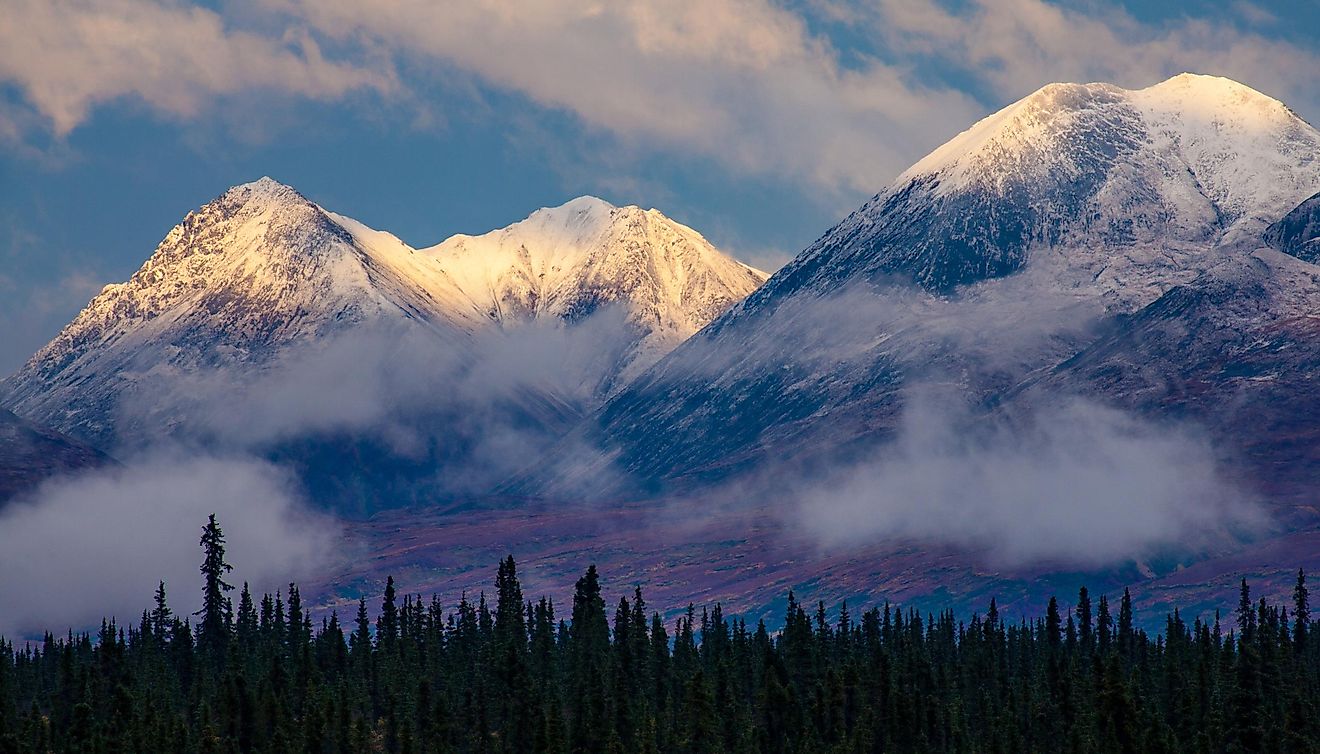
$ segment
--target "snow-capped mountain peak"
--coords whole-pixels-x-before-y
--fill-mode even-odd
[[[698,483],[823,455],[866,456],[857,449],[895,437],[909,385],[925,380],[960,388],[971,406],[998,406],[1018,380],[1065,363],[1102,330],[1123,335],[1132,321],[1159,321],[1159,349],[1121,338],[1120,355],[1092,374],[1094,392],[1154,363],[1153,379],[1135,391],[1163,406],[1185,406],[1213,384],[1208,411],[1226,414],[1241,376],[1286,371],[1314,374],[1314,345],[1314,325],[1299,313],[1315,307],[1314,271],[1316,204],[1301,202],[1320,191],[1320,133],[1276,100],[1227,79],[1187,74],[1135,91],[1108,84],[1051,84],[987,117],[924,158],[800,254],[749,297],[609,400],[599,413],[599,435],[608,438],[619,464],[646,484]],[[1266,241],[1298,258],[1265,265],[1257,249]],[[1263,365],[1239,372],[1234,353],[1248,351]],[[1205,354],[1193,369],[1179,366],[1186,350]],[[1254,269],[1269,285],[1228,274]],[[1194,319],[1177,301],[1198,299]],[[1231,317],[1212,316],[1214,307],[1232,304]],[[1213,283],[1215,296],[1199,295]]]
[[[533,319],[578,320],[608,306],[624,308],[628,321],[644,335],[624,378],[632,377],[760,285],[767,275],[718,252],[701,234],[655,210],[631,206],[618,207],[595,197],[583,196],[559,206],[538,210],[522,221],[482,235],[457,235],[419,252],[434,259],[457,288],[482,305],[492,319],[506,326]]]
[[[264,201],[279,202],[305,200],[303,196],[293,188],[276,180],[269,176],[262,176],[256,180],[234,186],[227,190],[223,195],[255,201]]]
[[[701,235],[651,210],[620,208],[590,196],[538,211],[519,223],[481,236],[457,236],[434,248],[418,251],[391,234],[320,207],[289,186],[267,177],[233,187],[183,219],[128,282],[107,286],[67,327],[0,387],[0,398],[7,407],[80,437],[112,446],[125,428],[116,418],[123,396],[136,392],[138,403],[151,403],[146,394],[229,368],[236,377],[256,372],[329,338],[367,327],[422,329],[449,343],[466,342],[487,329],[511,327],[537,320],[572,323],[608,305],[623,311],[628,330],[615,339],[629,343],[599,382],[608,389],[641,370],[762,283],[765,276],[716,251]]]
[[[1219,77],[1184,74],[1143,89],[1129,90],[1109,84],[1051,84],[985,118],[921,160],[808,249],[748,304],[767,298],[782,285],[837,288],[840,274],[869,279],[904,277],[939,293],[1028,269],[1052,289],[1088,290],[1105,298],[1110,307],[1129,311],[1148,303],[1172,286],[1186,282],[1215,256],[1258,245],[1264,229],[1320,188],[1320,133],[1278,101],[1241,84]]]
[[[938,177],[940,184],[939,192],[945,194],[965,188],[979,180],[1002,179],[1012,171],[1030,168],[1029,157],[1075,135],[1076,113],[1122,100],[1122,90],[1115,86],[1103,83],[1083,84],[1052,83],[986,117],[930,153],[899,175],[894,185],[898,187],[924,177]]]
[[[1109,84],[1051,84],[985,118],[912,166],[897,178],[896,187],[926,177],[938,179],[941,196],[980,185],[1006,191],[1022,180],[1075,179],[1117,157],[1153,159],[1163,166],[1182,167],[1231,222],[1262,209],[1276,216],[1279,209],[1312,182],[1317,162],[1317,132],[1281,102],[1233,80],[1221,77],[1184,73],[1143,89],[1128,90]]]

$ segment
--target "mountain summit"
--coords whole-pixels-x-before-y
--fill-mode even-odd
[[[625,383],[764,282],[766,274],[722,254],[697,232],[654,209],[644,210],[636,206],[616,207],[600,199],[586,195],[557,207],[540,209],[521,222],[478,236],[456,235],[435,246],[419,251],[435,260],[448,278],[495,322],[508,327],[534,319],[578,320],[608,306],[623,306],[629,324],[644,334],[619,378]]]
[[[660,489],[683,479],[700,484],[785,461],[862,453],[897,436],[909,391],[916,383],[955,387],[969,407],[995,407],[1024,393],[1024,380],[1058,366],[1052,387],[1146,411],[1194,419],[1212,407],[1257,410],[1274,373],[1315,374],[1316,337],[1299,311],[1320,307],[1306,264],[1257,253],[1267,241],[1305,261],[1313,248],[1314,203],[1298,206],[1320,189],[1320,133],[1278,101],[1226,78],[1183,74],[1145,89],[1129,90],[1107,84],[1051,84],[990,116],[925,157],[772,276],[767,283],[624,389],[602,408],[592,430],[640,484]],[[1194,366],[1155,362],[1157,354],[1121,336],[1127,322],[1159,322],[1168,361],[1193,348],[1200,359]],[[1312,450],[1272,454],[1278,438],[1226,436],[1215,438],[1254,457],[1292,465]],[[1109,332],[1105,366],[1083,374],[1062,366],[1102,334]],[[1207,315],[1211,303],[1236,296],[1235,311],[1260,310],[1227,338],[1226,319]],[[1118,365],[1140,365],[1142,375],[1178,374],[1178,381],[1121,380]],[[1287,406],[1281,386],[1267,399]],[[1236,422],[1267,433],[1262,422]],[[1232,420],[1210,423],[1231,433]],[[1197,311],[1172,302],[1196,300]],[[1188,402],[1202,392],[1215,400]]]
[[[189,215],[169,232],[146,263],[125,283],[107,286],[61,333],[0,385],[0,403],[19,414],[106,448],[188,428],[188,412],[165,404],[164,395],[190,396],[197,381],[227,374],[237,384],[346,334],[410,331],[446,350],[467,354],[481,334],[541,322],[549,326],[573,324],[606,307],[623,313],[607,337],[628,342],[613,363],[594,365],[602,389],[619,385],[758,286],[767,276],[718,252],[701,235],[653,210],[614,207],[590,196],[537,212],[522,222],[482,236],[456,236],[428,249],[416,250],[392,235],[320,207],[286,185],[264,178],[233,188]]]
[[[1234,81],[1210,76],[1183,74],[1145,89],[1127,90],[1108,84],[1051,84],[987,117],[922,159],[786,266],[749,304],[780,299],[800,289],[830,290],[847,281],[905,278],[939,294],[1034,267],[1043,285],[1088,290],[1104,296],[1109,305],[1129,312],[1152,301],[1171,285],[1187,281],[1205,266],[1206,252],[1240,243],[1255,244],[1261,231],[1320,188],[1320,133],[1276,100]]]
[[[395,239],[375,237],[365,244],[337,218],[285,185],[266,178],[235,187],[189,215],[171,230],[143,266],[124,283],[106,286],[67,327],[0,386],[0,402],[21,415],[103,447],[113,447],[126,438],[147,437],[180,421],[180,417],[124,411],[126,401],[150,407],[157,395],[179,392],[184,380],[222,370],[253,372],[294,348],[362,326],[403,318],[446,330],[476,327],[481,314],[428,263]]]

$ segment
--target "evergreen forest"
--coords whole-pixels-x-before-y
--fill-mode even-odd
[[[464,598],[454,607],[397,593],[391,579],[378,599],[358,601],[356,615],[313,620],[296,587],[259,597],[230,584],[222,530],[213,515],[202,532],[202,608],[196,615],[179,615],[170,608],[163,583],[135,626],[105,620],[97,633],[48,635],[39,643],[0,642],[0,752],[307,752],[472,753],[704,752],[1313,752],[1320,749],[1320,625],[1311,620],[1305,574],[1299,571],[1290,605],[1254,601],[1244,580],[1236,613],[1212,622],[1171,614],[1157,634],[1135,627],[1130,597],[1095,599],[1083,588],[1066,610],[1053,598],[1044,617],[1008,621],[991,601],[983,614],[961,620],[952,613],[924,614],[887,604],[854,613],[849,605],[810,605],[790,593],[781,626],[750,625],[714,606],[689,609],[670,623],[649,608],[639,588],[609,606],[595,566],[586,567],[568,606],[524,596],[512,556],[498,564],[491,601]]]

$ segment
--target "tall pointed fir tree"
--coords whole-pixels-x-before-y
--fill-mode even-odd
[[[203,576],[203,605],[196,614],[201,618],[198,625],[198,644],[215,662],[220,659],[228,642],[230,628],[228,616],[232,613],[226,593],[234,588],[223,579],[233,569],[225,560],[224,536],[215,515],[211,514],[200,539],[200,544],[204,551],[204,559],[200,569]]]
[[[609,628],[596,567],[591,565],[583,577],[576,582],[569,636],[569,648],[571,708],[570,745],[574,754],[606,751],[612,737],[614,717],[608,709],[611,661]]]
[[[1306,582],[1304,569],[1299,569],[1293,593],[1294,603],[1294,642],[1298,653],[1306,651],[1307,637],[1310,622],[1309,593]]]
[[[496,580],[497,600],[493,629],[495,683],[494,693],[499,707],[497,724],[500,728],[505,745],[516,751],[525,751],[531,747],[534,733],[532,711],[528,635],[522,591],[517,577],[514,559],[511,554],[499,564]]]

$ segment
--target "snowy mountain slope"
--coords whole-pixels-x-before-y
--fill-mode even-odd
[[[1133,311],[1205,267],[1205,254],[1243,242],[1253,246],[1261,230],[1320,188],[1320,133],[1277,101],[1228,79],[1186,74],[1134,92],[1106,84],[1052,84],[984,119],[920,161],[787,265],[741,309],[750,310],[803,289],[826,291],[846,281],[905,278],[942,294],[963,285],[1015,273],[1029,263],[1046,268],[1050,285],[1104,297],[1115,310]]]
[[[124,418],[135,426],[123,426],[119,409],[124,399],[150,401],[151,396],[176,379],[217,369],[249,370],[269,363],[287,349],[373,322],[412,320],[433,328],[470,329],[479,325],[483,318],[465,298],[410,250],[385,243],[363,244],[336,219],[289,188],[267,178],[232,189],[184,219],[164,239],[150,259],[125,283],[108,286],[52,341],[3,383],[3,403],[17,413],[107,448],[159,422],[170,425],[179,418],[167,415]]]
[[[608,306],[623,306],[628,323],[643,333],[620,378],[626,382],[763,283],[768,276],[719,252],[697,232],[670,219],[654,209],[644,210],[636,206],[615,207],[595,197],[581,197],[561,206],[539,210],[523,221],[480,236],[458,235],[422,251],[437,261],[449,280],[503,327],[537,319],[578,321]]]
[[[774,275],[767,283],[610,400],[587,431],[616,453],[616,463],[652,489],[683,480],[711,481],[766,464],[847,454],[893,436],[908,388],[916,383],[953,385],[970,407],[995,405],[1017,383],[1066,359],[1176,287],[1192,285],[1208,270],[1255,251],[1264,230],[1320,187],[1320,133],[1275,100],[1226,79],[1185,74],[1133,92],[1105,84],[1053,84],[991,116],[923,159]]]
[[[501,454],[524,460],[548,437],[560,436],[608,393],[760,284],[766,276],[719,253],[697,233],[653,210],[614,206],[586,197],[483,236],[459,236],[420,252],[392,235],[317,206],[287,186],[265,178],[232,189],[184,219],[126,283],[106,287],[56,338],[0,386],[0,404],[103,447],[138,449],[164,439],[265,451],[308,473],[333,472],[308,484],[328,494],[352,493],[354,508],[366,509],[374,493],[413,502],[438,474],[471,477],[463,464],[498,470]],[[358,478],[365,467],[406,481]]]
[[[1174,418],[1208,428],[1231,466],[1244,475],[1254,476],[1268,493],[1301,506],[1289,516],[1313,524],[1320,518],[1313,505],[1320,478],[1320,396],[1315,390],[1320,374],[1320,267],[1266,248],[1219,264],[1188,285],[1178,286],[1073,357],[1012,390],[1011,400],[1028,402],[1041,395],[1066,393],[1090,395],[1143,415]]]

